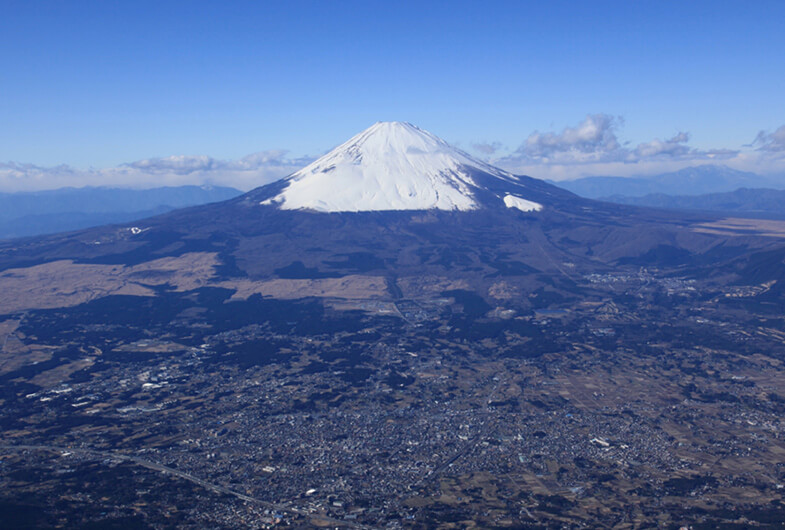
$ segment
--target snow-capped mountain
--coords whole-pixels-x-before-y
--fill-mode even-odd
[[[541,210],[544,206],[528,197],[524,180],[505,171],[487,164],[450,145],[440,138],[411,124],[402,122],[378,122],[307,166],[272,186],[273,193],[259,201],[264,205],[273,205],[285,210],[310,210],[324,212],[347,212],[432,209],[465,211],[488,207],[509,207],[528,212]]]

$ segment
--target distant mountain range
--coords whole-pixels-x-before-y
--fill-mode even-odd
[[[629,205],[682,210],[727,212],[744,216],[774,218],[785,218],[785,181],[767,178],[754,173],[738,171],[725,166],[713,165],[684,168],[675,172],[646,177],[591,177],[553,183],[582,197]]]
[[[661,194],[652,194],[641,197],[610,196],[602,199],[610,202],[638,206],[700,211],[718,211],[747,216],[770,218],[785,219],[785,191],[763,188],[752,189],[742,188],[732,192],[716,193],[694,196],[676,196]]]
[[[74,230],[106,224],[123,223],[167,212],[179,208],[226,200],[241,194],[239,190],[226,187],[183,186],[136,190],[98,187],[68,188],[35,192],[0,193],[0,238],[21,237]]]
[[[754,173],[740,171],[721,165],[704,165],[687,168],[674,172],[645,177],[609,177],[605,176],[587,177],[569,181],[551,182],[584,198],[605,199],[612,197],[640,197],[653,194],[660,194],[678,196],[690,196],[717,193],[731,192],[741,188],[766,188],[781,189],[785,188],[785,181],[770,179]]]

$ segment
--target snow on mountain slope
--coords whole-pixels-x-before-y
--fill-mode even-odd
[[[275,196],[264,200],[261,204],[276,205],[282,209],[307,209],[325,212],[348,212],[390,210],[471,210],[481,207],[476,192],[486,189],[476,182],[473,175],[481,174],[514,184],[519,180],[511,174],[475,159],[432,134],[408,123],[398,122],[378,122],[301,170],[284,179],[282,191]],[[533,207],[523,211],[539,210]]]
[[[535,211],[540,211],[543,207],[538,203],[521,198],[513,195],[508,194],[505,195],[503,200],[505,205],[509,208],[515,208],[522,211],[526,212]]]

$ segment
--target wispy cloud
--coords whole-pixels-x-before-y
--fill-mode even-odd
[[[494,154],[502,148],[502,144],[499,142],[479,142],[477,143],[473,143],[472,146],[473,150],[481,154],[482,155],[489,156]]]
[[[47,189],[62,187],[100,186],[144,188],[162,186],[175,186],[188,184],[229,186],[246,190],[269,183],[290,174],[311,162],[312,157],[290,158],[285,150],[271,150],[252,154],[237,160],[221,160],[202,155],[194,156],[174,156],[141,160],[110,168],[82,170],[63,165],[52,167],[42,167],[31,164],[9,163],[0,163],[0,191],[23,191]]]
[[[785,153],[785,124],[772,132],[760,131],[752,144],[755,147],[759,150],[764,151],[780,153]]]
[[[186,175],[200,171],[207,171],[213,169],[215,165],[213,159],[207,156],[195,156],[182,155],[160,158],[146,159],[125,164],[126,167],[146,172],[157,173],[172,173],[180,175]]]
[[[785,177],[785,124],[771,131],[760,131],[750,144],[734,148],[722,147],[702,149],[691,146],[692,136],[688,131],[681,131],[666,139],[656,138],[633,145],[623,138],[624,119],[600,113],[588,115],[576,125],[565,127],[558,131],[532,132],[511,152],[499,142],[484,141],[471,144],[472,150],[491,163],[514,173],[557,180],[596,175],[613,175],[622,176],[655,174],[708,163],[721,163],[735,169]],[[47,167],[12,162],[0,164],[0,191],[42,190],[68,186],[110,186],[143,188],[191,184],[231,186],[245,191],[269,183],[292,173],[314,160],[310,157],[291,157],[286,150],[269,150],[252,154],[236,160],[222,160],[203,155],[187,156],[173,156],[140,160],[109,168],[80,170],[66,165]]]

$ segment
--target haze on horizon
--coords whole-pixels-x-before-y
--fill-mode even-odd
[[[647,175],[708,163],[785,178],[785,70],[772,66],[785,48],[785,4],[780,2],[602,3],[598,4],[497,2],[483,6],[470,2],[394,4],[293,2],[279,4],[242,1],[227,6],[204,2],[26,2],[10,0],[0,10],[0,66],[4,79],[0,116],[0,192],[88,185],[144,187],[189,184],[217,184],[249,189],[290,174],[376,121],[408,121],[473,154],[514,173],[558,180],[594,175]]]

